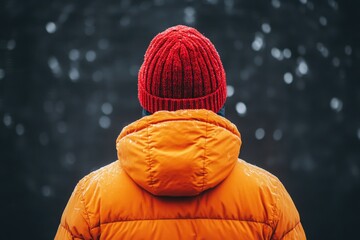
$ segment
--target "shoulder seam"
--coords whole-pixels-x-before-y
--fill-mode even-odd
[[[272,205],[273,205],[273,210],[272,219],[270,220],[272,224],[272,231],[273,229],[272,235],[270,239],[273,239],[275,232],[277,227],[276,227],[279,221],[279,215],[278,206],[280,199],[281,198],[277,196]]]
[[[282,239],[288,234],[292,231],[299,225],[301,221],[298,221],[293,228],[292,228],[283,234],[283,236],[279,239],[281,240]]]
[[[61,223],[60,224],[61,229],[62,228],[67,232],[73,237],[74,237],[74,236],[70,230],[71,229],[67,229],[69,228],[65,226]]]
[[[84,178],[83,180],[79,182],[80,194],[80,200],[82,203],[84,208],[85,216],[88,219],[85,219],[89,229],[91,229],[91,226],[90,219],[87,207],[85,202],[84,191],[83,185],[83,181],[87,179],[88,178]]]

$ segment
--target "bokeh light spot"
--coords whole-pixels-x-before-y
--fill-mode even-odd
[[[113,107],[111,103],[106,102],[102,104],[101,109],[104,114],[108,115],[112,113],[113,109]]]
[[[227,97],[229,97],[233,96],[235,91],[233,86],[229,85],[227,85]]]
[[[290,72],[286,72],[283,77],[285,83],[287,84],[291,84],[293,81],[293,76]]]
[[[256,128],[255,134],[255,138],[258,140],[262,140],[265,136],[265,130],[262,128],[258,128],[257,130]]]
[[[46,25],[46,31],[51,34],[55,32],[57,29],[57,27],[55,23],[53,22],[48,22]]]
[[[341,111],[343,107],[343,103],[339,98],[333,97],[330,102],[330,106],[334,111],[339,112]]]
[[[244,116],[245,115],[247,111],[247,107],[246,107],[245,103],[241,102],[238,102],[236,105],[236,109],[237,113],[241,116]]]
[[[101,116],[99,119],[99,123],[100,127],[106,129],[110,127],[111,123],[111,121],[109,117],[105,116]]]

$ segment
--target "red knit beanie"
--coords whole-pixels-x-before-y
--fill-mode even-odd
[[[216,113],[221,109],[225,102],[226,98],[226,79],[225,72],[218,54],[213,44],[205,37],[195,29],[187,26],[178,25],[170,28],[158,34],[151,42],[145,54],[144,61],[139,71],[138,78],[138,96],[141,106],[151,114],[159,110],[166,110],[173,111],[181,109],[206,109],[214,111]]]

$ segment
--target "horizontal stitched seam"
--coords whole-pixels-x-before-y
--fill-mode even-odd
[[[160,218],[156,219],[138,219],[122,220],[118,220],[110,222],[102,223],[101,222],[99,226],[93,226],[91,229],[100,227],[100,225],[104,225],[113,223],[122,222],[142,221],[155,221],[168,220],[173,221],[186,220],[206,220],[225,221],[229,221],[246,222],[250,222],[254,223],[263,224],[271,228],[272,229],[271,225],[269,223],[261,222],[253,220],[244,220],[232,219],[214,218]]]
[[[221,124],[219,125],[212,123],[196,119],[167,119],[165,120],[160,120],[154,123],[151,123],[143,127],[130,132],[125,135],[125,136],[133,134],[138,132],[150,126],[150,125],[163,124],[161,123],[172,122],[182,121],[187,122],[194,121],[209,124],[218,127],[220,127],[231,133],[237,137],[238,138],[240,138],[237,134],[223,126]]]
[[[285,233],[284,234],[280,239],[282,239],[288,234],[296,228],[300,223],[300,220],[295,226]]]
[[[67,232],[73,237],[75,237],[70,230],[70,229],[65,226],[61,223],[60,224],[61,229],[62,228]]]

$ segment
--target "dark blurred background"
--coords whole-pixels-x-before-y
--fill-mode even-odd
[[[223,0],[192,1],[158,0],[149,1],[133,0],[52,0],[48,1],[14,0],[1,0],[0,5],[0,97],[1,203],[1,239],[53,239],[63,210],[76,183],[89,172],[116,160],[115,139],[124,126],[141,117],[141,110],[137,98],[137,73],[150,40],[159,32],[172,25],[183,24],[195,27],[215,44],[226,68],[228,85],[227,118],[237,125],[242,134],[243,145],[240,157],[275,174],[287,188],[299,210],[308,239],[357,239],[360,210],[360,86],[359,82],[360,36],[359,1],[321,0],[253,0],[249,1]]]

